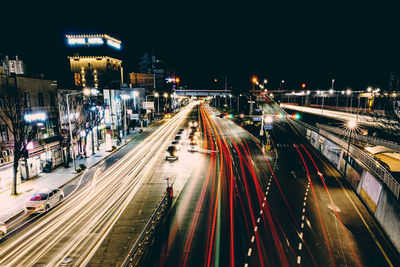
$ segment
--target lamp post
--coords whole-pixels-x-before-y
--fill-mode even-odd
[[[159,115],[159,95],[156,91],[156,93],[154,93],[154,97],[158,98],[157,99],[157,112]]]
[[[120,95],[120,96],[123,101],[124,109],[124,135],[125,139],[127,135],[127,124],[126,117],[127,113],[126,106],[126,100],[130,98],[130,96],[125,94],[124,94]]]
[[[70,143],[72,151],[73,161],[74,170],[76,171],[76,162],[75,151],[73,145],[73,137],[71,123],[70,111],[69,104],[68,96],[74,95],[83,94],[87,96],[91,95],[92,93],[94,94],[98,90],[92,89],[87,89],[87,88],[82,91],[66,94],[67,113],[68,121],[69,125],[70,139]]]
[[[286,82],[283,80],[281,80],[279,88],[279,91],[281,91],[282,85]]]
[[[349,150],[351,142],[351,135],[353,131],[357,126],[357,122],[355,120],[351,120],[347,122],[347,127],[350,131],[349,135],[347,151],[347,158],[345,162],[344,173],[344,180],[346,177],[346,173],[348,161],[350,160]]]
[[[165,92],[163,95],[165,99],[165,102],[164,109],[167,103],[168,95],[169,94]]]

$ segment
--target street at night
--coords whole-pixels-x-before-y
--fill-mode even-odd
[[[87,266],[156,267],[238,266],[245,267],[284,266],[400,266],[400,50],[397,44],[398,7],[392,3],[329,3],[264,1],[236,3],[231,1],[197,2],[155,1],[129,2],[73,1],[55,3],[5,1],[2,5],[0,45],[0,266],[19,267]]]

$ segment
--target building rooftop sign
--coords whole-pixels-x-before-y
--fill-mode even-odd
[[[105,34],[98,34],[96,35],[66,35],[67,40],[67,44],[71,46],[84,46],[82,45],[91,46],[101,46],[105,44],[105,43],[109,46],[119,50],[121,49],[121,41],[110,36]]]

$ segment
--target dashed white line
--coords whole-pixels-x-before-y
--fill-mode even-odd
[[[305,203],[304,201],[303,206],[306,206],[306,202]]]
[[[252,249],[250,247],[248,251],[248,256],[251,256]]]
[[[301,223],[301,227],[303,230],[304,226],[304,223]]]
[[[305,208],[303,208],[302,212],[305,213]]]
[[[307,199],[307,197],[304,197],[304,201],[308,200]]]
[[[299,232],[301,233],[299,235],[302,240],[303,237],[303,232]]]
[[[258,218],[257,221],[258,224],[260,222],[260,218]]]
[[[260,215],[263,214],[263,210],[260,210]]]
[[[262,206],[263,208],[265,205],[265,203],[263,203]]]
[[[254,243],[255,238],[254,234],[251,239],[251,243]]]
[[[305,218],[304,214],[303,216],[302,214],[302,220],[306,219]]]
[[[257,232],[258,227],[256,226],[255,225],[254,232]]]
[[[302,250],[302,243],[300,242],[298,246],[298,250]]]
[[[266,197],[264,197],[264,201],[266,201]]]
[[[248,264],[246,263],[245,262],[244,267],[248,267]]]
[[[300,264],[301,262],[301,256],[298,256],[297,259],[297,264]]]

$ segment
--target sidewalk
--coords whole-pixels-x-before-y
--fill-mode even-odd
[[[1,192],[0,193],[0,221],[6,222],[23,211],[25,202],[28,199],[38,190],[45,188],[56,188],[61,186],[80,174],[74,172],[73,169],[72,162],[70,162],[70,168],[65,168],[61,166],[57,168],[50,173],[42,173],[36,178],[24,182],[18,185],[17,188],[18,196],[11,196],[10,193],[11,189]],[[105,151],[106,147],[105,142],[101,144],[98,151],[95,151],[95,153],[87,158],[77,159],[76,162],[77,167],[81,164],[86,164],[87,168],[89,168],[104,158],[113,153],[126,144],[141,130],[148,129],[146,128],[135,127],[135,130],[128,135],[125,142],[123,138],[120,146],[116,145],[117,140],[112,140],[113,144],[117,149],[110,152]]]

